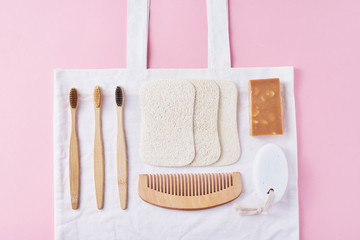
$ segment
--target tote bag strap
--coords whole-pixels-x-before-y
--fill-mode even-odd
[[[231,68],[231,62],[229,42],[228,5],[228,0],[207,0],[208,32],[208,68],[216,70]],[[149,0],[128,0],[127,23],[127,68],[131,70],[139,70],[147,68],[148,26],[149,26]]]

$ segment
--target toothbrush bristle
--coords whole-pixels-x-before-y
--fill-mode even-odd
[[[115,99],[117,106],[121,107],[123,104],[123,100],[124,96],[123,91],[121,87],[117,86],[116,88],[115,95]]]
[[[74,88],[73,87],[70,91],[69,98],[69,100],[71,108],[77,108],[78,102],[78,94],[76,89]]]
[[[94,105],[96,108],[100,108],[102,100],[102,95],[101,90],[99,86],[96,86],[94,89]]]

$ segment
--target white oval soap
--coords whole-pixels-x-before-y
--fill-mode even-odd
[[[280,147],[274,144],[267,144],[261,148],[256,155],[254,165],[254,173],[253,173],[255,188],[256,192],[260,198],[264,201],[266,200],[269,189],[274,189],[274,196],[273,203],[277,202],[281,199],[285,192],[287,186],[288,180],[288,166],[285,154]]]

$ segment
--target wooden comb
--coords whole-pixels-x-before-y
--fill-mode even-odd
[[[143,174],[139,175],[139,179],[138,194],[143,200],[149,203],[160,207],[183,210],[196,210],[209,208],[227,203],[235,199],[240,195],[242,190],[241,177],[240,172],[236,172],[232,173],[191,174]]]

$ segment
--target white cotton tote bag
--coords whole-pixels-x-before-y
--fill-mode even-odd
[[[238,239],[254,240],[279,239],[294,240],[299,238],[297,167],[297,144],[294,93],[293,67],[249,68],[231,68],[230,57],[228,23],[228,0],[207,0],[208,24],[208,69],[147,69],[147,51],[149,0],[128,0],[127,51],[127,69],[102,69],[56,70],[54,85],[54,176],[55,240],[70,240],[161,239]],[[239,91],[238,114],[238,128],[241,147],[241,157],[235,164],[222,167],[184,167],[176,168],[156,167],[144,164],[140,157],[141,118],[139,100],[139,90],[142,83],[155,79],[220,79],[234,81]],[[138,175],[142,173],[183,173],[230,172],[241,171],[244,192],[233,202],[211,209],[195,211],[184,211],[165,209],[151,205],[141,200],[137,193]],[[289,172],[288,187],[281,201],[270,206],[269,215],[239,216],[234,209],[234,203],[240,203],[246,206],[257,206],[262,204],[255,192],[252,175],[253,162],[257,151],[267,143],[275,143],[282,148],[288,160]],[[248,108],[248,80],[264,78],[280,78],[284,112],[284,135],[277,136],[249,137]],[[116,170],[116,114],[114,92],[117,85],[123,85],[126,97],[124,115],[128,154],[128,208],[121,211],[118,193]],[[104,208],[98,211],[96,204],[93,170],[94,117],[93,100],[93,89],[97,84],[101,87],[103,94],[102,123],[105,165],[105,179]],[[69,154],[70,122],[69,92],[71,88],[77,88],[79,95],[79,101],[77,119],[80,156],[80,194],[78,210],[71,210],[69,179]]]

